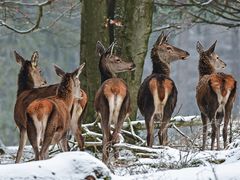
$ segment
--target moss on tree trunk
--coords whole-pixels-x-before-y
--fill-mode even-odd
[[[98,58],[95,51],[95,48],[97,40],[101,40],[106,47],[109,43],[109,38],[113,39],[113,35],[122,49],[122,55],[134,61],[136,65],[136,71],[131,73],[124,73],[126,74],[121,76],[128,82],[131,97],[132,111],[132,118],[135,119],[137,110],[137,94],[141,81],[145,56],[146,56],[149,36],[151,32],[152,22],[152,12],[153,4],[152,0],[119,0],[111,2],[111,0],[84,0],[82,8],[81,27],[81,62],[86,62],[86,66],[84,71],[82,74],[82,85],[83,89],[87,90],[89,98],[87,113],[86,122],[93,121],[94,117],[94,112],[93,103],[95,94],[100,85],[100,74],[98,68]],[[113,18],[113,13],[108,8],[115,8],[114,18],[123,22],[123,26],[119,27],[114,26],[114,31],[107,28],[103,25],[108,17]],[[111,25],[110,28],[113,28]]]
[[[83,89],[87,91],[88,97],[89,97],[87,111],[87,115],[84,122],[90,122],[95,119],[94,115],[95,113],[93,105],[95,94],[100,85],[100,74],[98,68],[98,64],[99,58],[96,52],[96,43],[99,39],[105,46],[109,42],[108,29],[104,27],[104,23],[106,19],[107,11],[107,4],[106,0],[83,0],[82,4],[81,19],[81,38],[80,53],[81,51],[80,59],[81,63],[85,62],[86,65],[82,74],[81,79],[82,84],[81,85]]]
[[[131,97],[131,102],[132,112],[131,117],[133,120],[136,119],[137,109],[137,96],[139,87],[140,87],[143,70],[144,60],[147,52],[148,46],[148,42],[151,31],[152,26],[153,0],[133,0],[129,1],[123,0],[117,0],[116,3],[116,9],[115,18],[122,20],[123,26],[116,28],[115,32],[116,40],[118,41],[119,45],[122,49],[122,55],[123,55],[130,60],[133,60],[136,65],[136,69],[135,72],[127,73],[121,76],[126,80],[128,85],[129,85],[129,89]]]

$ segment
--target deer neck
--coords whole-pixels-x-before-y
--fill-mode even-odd
[[[198,68],[199,70],[199,79],[200,79],[205,75],[209,75],[215,72],[215,70],[210,63],[208,59],[205,58],[207,57],[200,57]]]
[[[65,103],[69,109],[70,110],[72,106],[74,98],[73,90],[72,89],[69,83],[67,82],[62,81],[59,86],[57,90],[57,97],[65,102]]]
[[[107,68],[106,61],[103,59],[102,59],[99,65],[99,67],[101,75],[101,84],[108,79],[116,77],[116,74],[112,72]]]
[[[160,59],[159,55],[155,53],[152,52],[151,58],[152,58],[153,69],[152,74],[156,73],[159,74],[165,75],[169,77],[170,75],[170,63],[167,62],[169,61],[164,60],[163,62],[163,58]]]
[[[30,90],[34,88],[34,84],[33,80],[29,74],[27,70],[23,69],[21,69],[18,76],[18,85],[17,96],[19,96],[23,91]]]

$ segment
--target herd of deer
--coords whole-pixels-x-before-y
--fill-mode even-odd
[[[46,159],[48,156],[48,149],[51,144],[58,144],[64,152],[69,150],[67,138],[67,133],[71,131],[77,142],[80,150],[84,150],[84,139],[81,132],[82,115],[85,110],[88,99],[86,94],[80,87],[80,83],[79,76],[85,64],[80,65],[77,69],[70,73],[66,73],[58,66],[54,66],[57,75],[62,78],[60,83],[47,86],[45,80],[42,76],[38,63],[39,57],[37,52],[34,52],[30,61],[25,59],[15,51],[16,62],[22,66],[18,76],[18,85],[17,98],[14,111],[14,118],[17,126],[20,131],[20,137],[19,146],[16,159],[16,164],[20,161],[27,138],[27,136],[33,148],[36,160]],[[170,63],[179,60],[184,60],[189,56],[188,52],[173,46],[167,42],[167,36],[162,33],[153,46],[151,53],[153,68],[152,74],[146,78],[139,89],[137,103],[141,113],[144,117],[147,130],[147,146],[152,147],[154,140],[154,121],[158,121],[161,123],[158,135],[160,145],[167,145],[168,141],[167,131],[169,122],[177,101],[177,89],[173,81],[170,77]],[[204,150],[206,145],[207,129],[208,120],[211,124],[212,128],[211,139],[211,149],[214,149],[215,138],[217,141],[217,149],[220,150],[219,136],[220,138],[220,124],[224,118],[223,132],[224,148],[227,144],[227,129],[229,121],[231,117],[231,112],[236,95],[236,80],[230,75],[215,70],[224,68],[226,65],[214,51],[216,42],[206,51],[198,41],[196,48],[200,56],[199,63],[199,81],[196,90],[196,98],[198,106],[201,112],[203,127],[203,142],[202,149]],[[94,104],[95,109],[101,120],[101,126],[103,137],[102,143],[103,147],[103,162],[107,163],[109,158],[109,146],[119,142],[119,135],[124,121],[129,115],[131,110],[130,105],[130,97],[127,84],[121,79],[116,77],[116,73],[135,70],[135,64],[132,62],[127,62],[122,59],[113,53],[115,43],[112,43],[107,49],[98,41],[96,45],[97,52],[100,56],[99,67],[102,84],[96,93]],[[111,129],[111,125],[115,125],[112,133]]]

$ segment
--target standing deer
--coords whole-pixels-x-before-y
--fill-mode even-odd
[[[205,150],[207,133],[207,123],[209,118],[212,127],[211,142],[211,150],[215,149],[214,148],[215,138],[217,141],[217,150],[221,149],[220,148],[219,137],[220,139],[220,124],[224,118],[223,136],[224,144],[224,149],[227,144],[227,128],[229,121],[231,117],[231,113],[236,94],[236,89],[237,83],[233,76],[220,72],[216,72],[216,69],[221,69],[225,68],[226,64],[220,59],[218,55],[214,52],[217,40],[208,50],[204,51],[203,46],[198,41],[196,47],[197,51],[200,55],[198,68],[199,72],[199,80],[198,84],[196,88],[196,98],[197,102],[201,115],[203,126],[203,141],[202,150]]]
[[[67,132],[70,127],[71,116],[70,112],[75,98],[79,98],[80,84],[79,76],[85,64],[82,64],[81,66],[71,73],[65,73],[62,69],[55,65],[55,71],[62,79],[57,89],[57,95],[46,98],[34,100],[28,107],[26,112],[27,114],[27,132],[29,140],[33,148],[35,155],[35,159],[38,160],[46,159],[48,156],[48,149],[51,144],[61,143],[61,139],[65,141]],[[63,144],[63,150],[66,151],[68,150],[66,144]],[[41,150],[39,150],[42,143]]]
[[[103,136],[103,154],[102,159],[104,163],[107,163],[109,156],[109,147],[110,143],[114,144],[118,142],[118,136],[121,130],[124,120],[129,116],[130,110],[130,97],[126,83],[121,79],[116,77],[116,73],[128,71],[133,71],[135,68],[135,64],[132,62],[125,62],[119,57],[113,54],[113,50],[115,43],[112,43],[107,49],[98,41],[96,45],[97,52],[99,53],[100,59],[99,64],[99,68],[101,75],[101,81],[102,85],[98,90],[95,97],[94,104],[95,109],[97,113],[101,119],[101,125]],[[112,134],[110,125],[113,124],[115,128]]]
[[[164,33],[161,33],[154,45],[151,51],[151,56],[152,60],[153,68],[152,74],[146,78],[139,88],[138,95],[137,103],[141,113],[144,117],[147,130],[147,146],[152,147],[154,139],[154,121],[157,121],[161,123],[159,132],[158,133],[159,141],[160,145],[167,145],[168,141],[167,134],[168,124],[175,107],[177,100],[177,89],[175,86],[174,82],[170,77],[170,63],[171,63],[177,60],[185,60],[189,55],[189,53],[181,49],[175,47],[167,43],[167,36],[164,35]]]
[[[56,91],[58,86],[58,84],[37,88],[38,87],[46,84],[46,82],[41,75],[41,71],[38,64],[39,59],[38,58],[38,53],[34,52],[32,56],[31,61],[26,60],[20,55],[15,51],[14,51],[16,62],[21,65],[21,68],[18,77],[18,83],[17,98],[14,109],[14,119],[17,126],[20,132],[20,137],[18,151],[17,150],[16,164],[20,161],[27,138],[27,126],[26,109],[31,102],[38,98],[43,98],[56,95]],[[82,99],[76,99],[74,102],[73,108],[71,112],[73,121],[72,122],[72,126],[77,127],[73,133],[79,145],[80,150],[83,150],[84,144],[83,138],[81,134],[81,125],[83,114],[86,108],[87,98],[86,93],[82,90],[80,90],[79,94],[82,94]]]

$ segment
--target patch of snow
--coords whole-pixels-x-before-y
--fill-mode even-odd
[[[88,176],[91,176],[95,178],[102,179],[107,178],[111,176],[110,170],[99,160],[95,158],[89,154],[85,152],[67,152],[65,153],[61,153],[50,159],[42,161],[37,161],[19,164],[0,165],[0,179],[29,179],[27,180],[36,179],[84,179]]]
[[[194,116],[176,116],[172,118],[171,117],[171,121],[182,122],[190,122],[194,120],[200,120],[201,117],[196,115]]]

